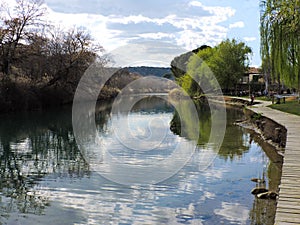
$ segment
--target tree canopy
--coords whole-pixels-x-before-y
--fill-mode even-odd
[[[16,0],[14,7],[8,7],[2,2],[0,9],[0,111],[13,111],[34,108],[40,108],[46,105],[57,105],[71,102],[78,83],[87,68],[96,60],[104,65],[106,61],[106,57],[101,57],[97,54],[103,52],[103,48],[91,38],[90,34],[83,28],[71,27],[73,28],[63,29],[54,25],[46,21],[45,17],[47,12],[42,0]]]
[[[6,7],[2,2],[1,7],[2,8],[1,13],[0,22],[1,20],[0,35],[1,50],[2,60],[2,72],[6,74],[10,74],[10,67],[16,53],[16,50],[20,42],[28,40],[33,36],[33,31],[42,24],[40,20],[45,13],[45,9],[42,5],[42,1],[38,0],[16,0],[16,5],[13,10]]]
[[[20,74],[38,80],[46,77],[51,81],[47,84],[50,85],[67,77],[69,81],[74,78],[74,74],[82,74],[89,64],[95,60],[96,53],[102,50],[101,46],[94,43],[88,32],[83,28],[78,28],[74,27],[67,30],[62,29],[45,22],[44,17],[46,13],[46,9],[43,5],[41,0],[16,0],[16,4],[14,8],[7,8],[3,5],[0,20],[0,67],[2,72],[6,75],[12,74],[17,75],[16,71],[12,71],[12,68],[18,68]]]
[[[203,88],[213,88],[217,84],[212,84],[216,79],[223,90],[227,91],[235,88],[235,86],[240,80],[247,69],[249,64],[249,56],[252,52],[251,48],[247,46],[242,42],[238,42],[236,39],[228,40],[223,41],[218,45],[213,48],[207,46],[196,50],[194,54],[188,53],[182,55],[182,58],[175,58],[174,62],[179,62],[183,65],[185,64],[180,61],[186,60],[186,70],[184,74],[180,69],[172,69],[178,83],[187,91],[190,96],[198,95],[203,93]]]
[[[289,87],[300,88],[300,47],[299,43],[300,39],[300,0],[261,0],[260,4],[261,12],[261,54],[263,61],[263,68],[266,73],[270,73],[273,79],[279,83],[282,82]]]

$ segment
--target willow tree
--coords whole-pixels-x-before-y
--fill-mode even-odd
[[[260,5],[261,11],[261,55],[264,62],[265,72],[266,73],[270,71],[273,79],[278,81],[279,87],[282,81],[287,86],[300,89],[300,35],[300,0],[263,0]]]

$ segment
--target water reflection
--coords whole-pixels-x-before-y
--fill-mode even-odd
[[[70,109],[45,113],[40,112],[18,115],[2,115],[0,129],[0,168],[1,172],[0,183],[0,223],[7,224],[114,224],[218,224],[222,223],[247,224],[253,224],[257,223],[268,224],[272,219],[272,212],[266,215],[262,213],[272,204],[265,200],[256,200],[250,194],[253,184],[250,179],[260,173],[268,165],[268,185],[275,188],[278,184],[277,173],[273,173],[277,168],[276,164],[270,163],[267,157],[262,160],[264,154],[257,140],[243,129],[232,125],[233,120],[243,115],[237,111],[228,111],[228,125],[224,143],[212,165],[205,171],[199,170],[203,157],[202,150],[206,146],[210,130],[210,112],[205,108],[200,108],[200,137],[193,137],[192,128],[186,137],[173,136],[178,140],[188,141],[193,138],[197,138],[199,146],[187,165],[176,174],[165,181],[156,185],[138,186],[124,186],[111,182],[93,171],[77,147],[72,130],[71,113]],[[173,108],[158,98],[148,98],[135,105],[132,114],[149,116],[159,113],[174,121],[173,114]],[[112,118],[110,103],[102,103],[97,106],[97,113],[95,117],[97,124],[97,130],[105,136],[109,135]],[[193,121],[184,121],[193,125]]]
[[[248,208],[238,203],[222,202],[222,207],[223,208],[214,210],[215,214],[218,215],[219,215],[225,218],[232,223],[241,224],[245,224],[248,218],[249,212]]]
[[[88,165],[84,162],[78,149],[71,131],[71,122],[66,113],[62,112],[61,114],[53,113],[45,114],[39,113],[16,115],[5,115],[1,116],[0,137],[0,158],[1,184],[0,182],[2,216],[7,217],[16,211],[20,213],[42,215],[45,209],[50,203],[48,196],[39,195],[39,190],[34,189],[46,175],[52,174],[56,177],[62,177],[66,176],[73,177],[81,177],[89,173]]]
[[[232,124],[237,118],[241,118],[243,115],[242,111],[231,109],[227,109],[227,125],[224,140],[221,149],[216,148],[213,150],[218,151],[219,156],[226,160],[228,159],[232,160],[236,157],[241,157],[245,152],[249,150],[249,145],[247,138],[247,134],[245,134],[243,130],[235,128],[237,127]],[[197,140],[199,146],[206,146],[209,140],[211,129],[212,124],[211,117],[211,110],[208,105],[204,105],[199,102],[196,102],[197,110],[199,113],[200,125],[195,124],[193,120],[188,116],[184,118],[184,121],[187,125],[191,131],[185,137],[193,140]],[[180,120],[179,116],[177,112],[175,112],[171,122],[171,128],[173,132],[179,135],[182,133],[180,131],[181,127]],[[199,126],[200,133],[198,137],[195,136],[193,130],[199,128],[195,126]],[[214,111],[219,105],[213,105],[210,107],[215,107]],[[181,108],[185,108],[185,104],[181,104]]]
[[[278,193],[281,175],[282,156],[278,154],[274,147],[263,140],[257,135],[253,131],[247,130],[237,127],[234,123],[236,120],[244,117],[242,111],[230,108],[227,109],[227,128],[222,146],[218,152],[219,158],[233,162],[240,161],[239,163],[244,160],[246,154],[252,155],[248,160],[247,164],[260,163],[264,166],[255,169],[254,177],[264,178],[268,181],[267,187],[269,191],[273,191]],[[258,199],[255,197],[253,202],[253,206],[251,210],[237,203],[222,202],[222,208],[214,210],[215,214],[222,216],[227,220],[235,223],[246,224],[250,216],[251,224],[274,224],[276,205],[276,201],[269,199]],[[208,106],[199,104],[196,106],[201,115],[200,120],[200,134],[198,138],[192,134],[185,137],[187,138],[197,140],[199,146],[205,145],[208,140],[211,124],[210,113]],[[175,112],[171,122],[171,128],[174,133],[180,134],[180,124],[177,112]],[[212,170],[208,176],[212,175],[220,179],[224,179],[224,171],[214,171]],[[259,154],[254,155],[248,152],[254,148],[260,148],[257,144],[261,145],[265,152],[258,151]],[[191,127],[196,126],[192,120],[188,120],[188,116],[185,121]],[[199,159],[198,162],[202,162]],[[240,173],[237,170],[236,173]]]

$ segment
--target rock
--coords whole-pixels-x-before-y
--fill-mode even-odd
[[[260,120],[256,120],[255,123],[258,128],[260,127],[261,121]]]
[[[235,121],[236,124],[244,122],[246,120],[240,119],[239,119]]]
[[[264,179],[256,178],[251,178],[251,180],[252,182],[261,183],[261,184],[266,182],[265,181]]]
[[[277,199],[278,193],[271,191],[269,193],[269,197],[270,199],[274,199],[275,201],[276,197]]]
[[[262,132],[263,132],[266,125],[266,121],[262,121],[260,125],[260,128]]]
[[[257,198],[262,199],[268,199],[269,197],[269,193],[267,192],[262,192],[264,193],[257,194]]]
[[[268,192],[268,189],[267,189],[263,187],[256,187],[252,189],[251,193],[254,195],[259,195],[257,194]]]
[[[277,193],[272,191],[267,191],[269,192],[265,192],[263,193],[257,194],[257,198],[262,199],[274,199],[274,200],[276,199],[278,195]]]

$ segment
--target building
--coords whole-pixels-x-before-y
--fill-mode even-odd
[[[236,89],[236,94],[239,95],[249,95],[249,94],[254,92],[260,94],[262,93],[265,87],[264,75],[262,73],[259,68],[254,67],[250,67],[244,74],[239,83],[237,84]]]
[[[241,81],[242,84],[248,84],[253,83],[260,84],[264,84],[264,77],[262,73],[259,68],[253,67],[249,67],[248,71],[246,72],[245,73]]]

